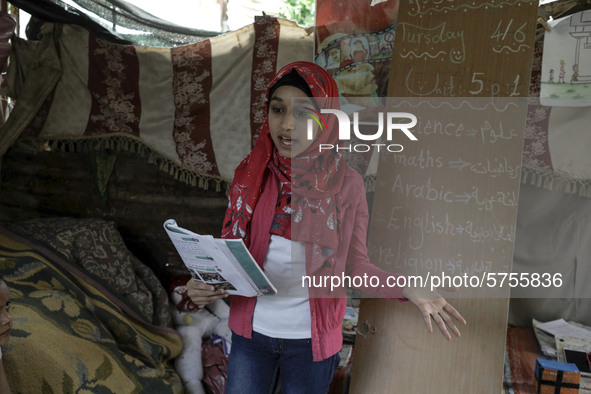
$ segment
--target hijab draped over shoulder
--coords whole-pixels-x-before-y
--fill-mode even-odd
[[[338,145],[338,122],[334,115],[323,116],[327,120],[318,131],[316,140],[303,152],[292,159],[280,156],[271,138],[267,117],[252,151],[236,168],[229,194],[229,203],[225,216],[222,232],[222,238],[242,238],[249,248],[255,238],[267,233],[276,234],[292,240],[306,243],[306,256],[311,272],[332,266],[337,247],[340,221],[340,196],[346,165],[341,153],[332,148],[319,150],[320,144]],[[296,62],[283,67],[274,78],[268,87],[265,101],[268,111],[270,92],[280,79],[295,70],[308,86],[318,109],[340,109],[336,82],[324,69],[311,62]],[[277,178],[279,187],[275,192],[277,206],[257,206],[262,194],[266,193],[265,182],[268,176]],[[254,223],[271,223],[266,229],[253,223],[253,215],[260,215],[264,219]]]

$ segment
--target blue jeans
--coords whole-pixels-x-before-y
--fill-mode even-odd
[[[282,339],[272,338],[253,331],[252,340],[232,333],[231,350],[228,365],[228,373],[225,394],[273,394],[278,375],[280,376],[282,394],[322,394],[327,393],[335,371],[340,360],[338,353],[333,356],[319,362],[313,362],[311,339]]]

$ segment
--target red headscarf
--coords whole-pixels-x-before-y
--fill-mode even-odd
[[[336,116],[327,116],[327,130],[320,129],[315,140],[304,152],[291,159],[279,155],[271,138],[267,119],[263,126],[253,150],[236,168],[229,195],[229,205],[226,212],[222,232],[222,238],[243,238],[247,246],[259,231],[281,235],[292,240],[305,242],[307,246],[307,255],[311,260],[311,268],[313,272],[322,267],[331,266],[338,243],[338,232],[340,221],[340,194],[346,165],[340,152],[326,149],[319,151],[320,144],[338,145],[338,130]],[[325,70],[313,63],[307,62],[296,62],[283,67],[274,78],[267,89],[266,105],[270,102],[269,90],[284,76],[295,70],[306,82],[319,108],[340,109],[336,82]],[[271,228],[261,229],[252,229],[250,224],[260,196],[266,176],[276,176],[281,186],[278,195],[276,208],[261,207],[257,214],[274,216],[273,220],[262,221],[268,223],[272,222]]]

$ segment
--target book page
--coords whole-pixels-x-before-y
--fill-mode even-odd
[[[591,341],[591,330],[580,327],[569,323],[562,318],[557,320],[537,324],[536,327],[552,335],[557,336],[565,336],[586,339]]]
[[[257,296],[259,293],[245,277],[246,275],[239,265],[235,266],[233,261],[230,260],[219,248],[213,237],[196,234],[177,226],[174,220],[170,219],[165,222],[164,226],[175,247],[194,279],[213,285],[218,289],[224,289],[230,294],[249,296]]]

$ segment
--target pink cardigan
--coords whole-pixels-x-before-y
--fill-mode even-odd
[[[318,274],[323,275],[336,275],[341,276],[343,272],[350,277],[367,275],[369,277],[374,275],[380,278],[380,283],[386,283],[386,278],[391,275],[400,276],[382,270],[369,262],[366,243],[369,214],[362,177],[347,165],[342,194],[343,201],[341,214],[342,220],[339,235],[339,244],[334,269],[323,268]],[[325,298],[311,296],[310,301],[313,360],[320,361],[337,353],[342,348],[342,323],[346,310],[346,298],[338,297],[327,298],[330,290],[322,289]],[[252,338],[252,320],[257,297],[231,296],[229,326],[235,333],[247,338]],[[270,232],[266,238],[250,244],[250,252],[262,268],[270,237]],[[380,297],[403,299],[401,287],[361,288]],[[274,207],[276,200],[276,189],[269,193],[262,193],[257,204]],[[262,223],[256,220],[254,216],[251,225],[270,227],[270,223]],[[276,182],[269,180],[264,187],[276,188]],[[318,295],[318,289],[311,288],[310,293]]]

